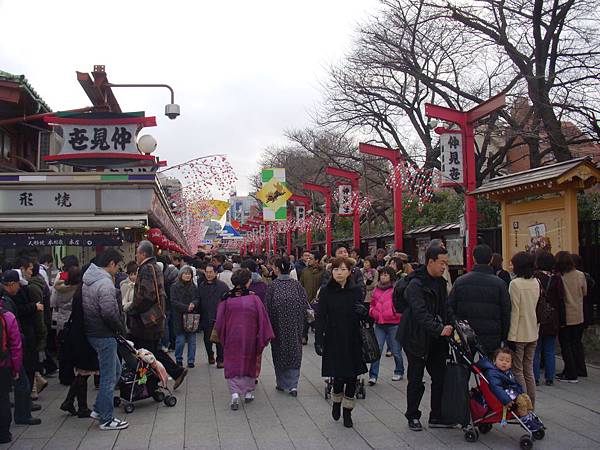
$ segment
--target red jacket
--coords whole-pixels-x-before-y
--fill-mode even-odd
[[[401,319],[401,314],[395,313],[393,306],[393,285],[384,290],[378,287],[374,289],[371,299],[369,314],[377,324],[399,324]]]
[[[17,320],[12,312],[5,310],[2,314],[6,327],[7,336],[8,340],[7,344],[7,348],[9,352],[9,357],[5,360],[0,360],[0,367],[7,367],[11,369],[13,377],[17,375],[21,370],[23,353],[21,336]]]

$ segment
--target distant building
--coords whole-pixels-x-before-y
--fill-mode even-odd
[[[24,75],[14,75],[0,70],[0,172],[34,172],[48,168],[41,158],[49,153],[51,129],[43,120],[43,114],[49,113],[51,109],[29,83]]]
[[[257,214],[257,201],[253,197],[247,196],[240,196],[234,195],[229,198],[230,207],[226,215],[226,221],[230,223],[235,220],[241,224],[243,224],[250,218]]]

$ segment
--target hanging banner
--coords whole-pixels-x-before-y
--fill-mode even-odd
[[[305,219],[306,213],[305,206],[296,206],[295,211],[296,209],[296,219],[297,221],[301,221]]]
[[[348,216],[353,215],[352,200],[352,186],[349,184],[339,184],[338,187],[338,200],[339,210],[338,214],[341,216]]]
[[[464,185],[463,147],[462,136],[461,132],[449,132],[440,135],[441,167],[442,179],[441,186],[445,187],[449,186]]]
[[[211,219],[219,221],[228,210],[230,206],[229,202],[227,201],[213,199],[208,202],[212,208],[210,218]]]
[[[262,170],[262,187],[256,196],[263,204],[263,221],[285,221],[287,218],[287,201],[292,195],[287,186],[285,180],[285,169],[281,168],[268,168]]]

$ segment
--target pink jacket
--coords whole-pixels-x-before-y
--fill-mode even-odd
[[[377,324],[399,324],[401,319],[401,314],[395,313],[393,306],[393,286],[384,290],[378,287],[374,289],[371,299],[369,314]]]
[[[13,313],[5,310],[2,314],[5,322],[8,340],[7,345],[9,352],[9,358],[6,360],[0,360],[0,367],[10,367],[14,378],[21,370],[23,354],[21,335],[17,321]]]

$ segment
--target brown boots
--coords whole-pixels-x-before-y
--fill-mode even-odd
[[[351,413],[354,406],[354,398],[350,398],[346,397],[341,393],[337,394],[332,392],[332,398],[333,402],[332,409],[332,416],[335,421],[338,421],[342,415],[342,409],[343,411],[343,423],[345,427],[349,428],[353,427],[353,421],[352,423]]]

